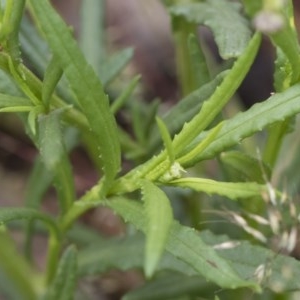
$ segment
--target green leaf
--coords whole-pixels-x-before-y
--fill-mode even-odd
[[[49,61],[49,57],[51,57],[48,47],[44,39],[40,36],[36,27],[32,23],[25,14],[22,19],[19,35],[22,53],[30,62],[32,64],[35,71],[40,77],[42,77],[46,68],[47,64]]]
[[[70,300],[74,299],[74,293],[76,285],[77,275],[77,251],[74,246],[69,246],[65,251],[60,261],[53,281],[48,289],[46,295],[42,298],[45,300]]]
[[[9,112],[28,112],[32,111],[32,110],[34,106],[15,106],[11,107],[8,107],[0,109],[1,114],[2,113]]]
[[[48,227],[50,231],[56,235],[57,238],[59,236],[59,232],[56,224],[54,220],[49,216],[34,209],[28,208],[23,208],[5,207],[1,207],[0,210],[0,222],[5,223],[16,220],[26,219],[27,220],[34,220],[34,219],[42,221]]]
[[[189,46],[188,41],[190,34],[196,32],[196,25],[192,23],[187,22],[186,19],[180,16],[172,17],[172,27],[175,46],[176,63],[178,78],[180,85],[181,95],[186,96],[199,87],[196,81],[191,55]]]
[[[65,152],[65,148],[62,137],[61,126],[61,115],[63,111],[59,110],[56,110],[47,115],[41,115],[38,120],[39,126],[39,144],[40,148],[41,156],[45,164],[49,170],[54,170],[58,167]]]
[[[239,143],[243,139],[261,130],[265,127],[277,121],[281,121],[300,112],[300,104],[299,100],[300,94],[300,85],[298,84],[281,93],[275,94],[268,99],[261,103],[257,103],[245,112],[240,113],[233,117],[232,119],[224,121],[223,127],[215,140],[200,154],[195,158],[194,163],[198,161],[211,158],[228,148]],[[194,148],[192,144],[191,148]]]
[[[23,108],[27,108],[28,109],[33,108],[31,101],[27,98],[23,97],[19,97],[13,96],[6,94],[1,94],[0,92],[0,109],[8,109],[6,110],[12,109],[15,107]]]
[[[165,148],[168,154],[169,160],[171,165],[174,163],[175,159],[175,154],[173,150],[172,141],[170,135],[166,126],[162,120],[158,117],[156,117],[156,120],[161,136],[164,143]]]
[[[123,298],[123,300],[170,300],[183,299],[179,297],[188,296],[187,300],[188,299],[193,299],[192,296],[196,297],[200,300],[205,299],[197,297],[204,294],[208,295],[208,293],[213,294],[217,288],[213,284],[207,283],[202,277],[196,276],[186,276],[182,274],[174,272],[167,272],[159,276],[152,280],[147,282],[143,285],[132,291],[126,294]]]
[[[109,106],[108,99],[104,92],[101,84],[91,66],[88,65],[66,25],[46,0],[30,0],[32,10],[39,26],[43,30],[50,47],[59,60],[72,89],[76,95],[79,103],[89,123],[91,129],[95,137],[99,158],[102,163],[105,176],[105,180],[104,191],[111,183],[120,168],[120,148],[116,123],[110,111]]]
[[[243,179],[246,181],[255,181],[259,183],[264,183],[270,178],[271,172],[270,168],[254,157],[238,151],[229,151],[220,154],[220,159],[223,164],[236,172],[237,176],[240,180]]]
[[[0,39],[2,46],[4,45],[7,51],[10,55],[14,62],[18,61],[20,57],[19,42],[19,30],[22,17],[25,6],[25,0],[13,1],[15,0],[7,0],[6,3],[5,11],[2,22]]]
[[[8,277],[0,267],[0,296],[5,299],[16,300],[18,300],[22,298],[22,293],[19,292],[13,283],[11,279],[11,278]]]
[[[63,71],[60,65],[59,61],[55,55],[54,55],[50,61],[45,72],[44,77],[42,88],[42,98],[44,105],[48,108],[50,104],[51,97],[57,85],[63,74]]]
[[[156,186],[153,183],[146,181],[141,182],[143,197],[145,213],[147,225],[145,233],[146,235],[145,263],[145,273],[146,277],[151,277],[154,273],[157,265],[161,257],[166,245],[166,243],[169,233],[173,219],[173,215],[171,206],[169,200],[165,194]]]
[[[111,112],[114,114],[116,114],[119,109],[124,105],[130,97],[132,93],[137,86],[141,77],[139,74],[132,79],[128,85],[124,90],[112,104],[111,107]]]
[[[100,66],[99,67],[99,74],[101,81],[102,82],[104,86],[108,85],[120,72],[128,63],[132,58],[133,56],[133,49],[131,48],[126,48],[114,54],[105,60],[105,62]]]
[[[231,199],[236,200],[240,198],[248,198],[256,196],[261,196],[267,192],[267,187],[254,182],[240,183],[224,182],[220,182],[209,179],[201,178],[180,178],[182,179],[177,179],[167,184],[178,187],[189,188],[199,192],[204,192],[208,194],[216,194],[227,197]]]
[[[204,102],[200,111],[190,122],[186,123],[179,134],[173,139],[173,146],[177,154],[179,153],[203,131],[214,119],[220,112],[225,105],[230,99],[246,75],[256,55],[261,39],[260,34],[256,33],[241,56],[236,60],[230,71],[219,86],[207,101]]]
[[[201,233],[201,236],[206,243],[216,248],[216,252],[222,257],[227,260],[243,279],[252,278],[260,282],[263,286],[268,288],[277,293],[283,292],[296,291],[300,291],[300,283],[298,279],[300,275],[300,263],[292,257],[273,252],[272,250],[256,245],[252,245],[247,241],[233,241],[226,235],[217,236],[210,232],[206,231]],[[222,248],[222,244],[232,242],[232,247]]]
[[[85,57],[90,65],[93,66],[95,72],[99,75],[98,71],[101,70],[101,65],[105,58],[105,47],[104,43],[105,39],[104,22],[104,18],[105,4],[103,0],[91,0],[89,1],[84,1],[81,3],[80,18],[80,46]]]
[[[133,101],[129,103],[131,111],[132,127],[134,135],[137,141],[141,147],[148,148],[148,138],[152,128],[155,123],[155,117],[156,117],[159,104],[159,100],[155,100],[148,104],[137,101]],[[161,142],[161,135],[160,140]]]
[[[95,72],[99,77],[103,85],[106,86],[114,79],[127,64],[133,56],[133,51],[131,48],[127,48],[116,53],[109,57],[107,57],[105,49],[104,13],[105,9],[105,4],[103,0],[95,0],[91,1],[83,1],[81,9],[81,20],[80,43],[81,48],[89,64],[93,67]]]
[[[251,31],[249,22],[241,15],[240,11],[241,7],[239,4],[223,0],[206,0],[208,1],[197,3],[190,3],[174,6],[169,9],[172,16],[183,17],[189,22],[199,24],[203,24],[211,28],[218,46],[221,57],[225,59],[240,56],[248,44],[251,36]]]
[[[40,156],[38,156],[35,161],[26,186],[25,197],[25,206],[33,208],[38,209],[44,195],[48,189],[53,179],[53,174],[50,172],[48,170],[43,163]],[[29,221],[26,227],[26,235],[24,249],[25,254],[30,261],[32,258],[32,248],[31,250],[33,236],[36,223],[33,221]]]
[[[0,231],[0,245],[1,243],[0,252],[0,269],[3,271],[18,294],[23,297],[18,299],[31,300],[36,298],[36,292],[34,288],[34,280],[36,280],[36,274],[34,274],[29,265],[18,252],[16,248],[12,239],[4,232]],[[0,215],[2,214],[1,211],[3,209],[0,209]]]
[[[100,242],[91,243],[90,246],[86,247],[79,252],[78,257],[78,272],[79,276],[101,274],[112,269],[127,270],[135,268],[142,268],[144,263],[144,239],[137,235],[133,236],[129,236],[125,238],[115,238],[104,240]]]
[[[256,1],[250,0],[242,0],[242,2],[244,6],[246,13],[250,16],[254,16],[258,11],[262,9],[262,1],[264,0],[254,0]]]
[[[65,147],[61,130],[61,119],[62,110],[56,110],[47,115],[41,116],[39,119],[39,141],[40,153],[44,163],[48,169],[54,176],[54,184],[58,193],[62,213],[65,213],[72,205],[75,199],[75,191],[72,170]]]
[[[142,269],[144,266],[145,240],[143,236],[139,235],[131,235],[120,238],[112,238],[99,241],[95,238],[93,242],[90,241],[89,245],[80,251],[78,255],[78,272],[79,276],[95,275],[104,273],[112,269],[127,270],[135,268]],[[170,254],[165,252],[157,265],[157,271],[162,270],[170,270],[183,273],[188,275],[192,275],[196,274],[195,270],[185,263]]]
[[[22,94],[21,92],[15,83],[9,75],[2,70],[0,70],[0,90],[3,94],[2,95],[6,97],[7,95],[18,96],[22,96]],[[29,101],[27,102],[31,104],[31,102]],[[26,99],[25,97],[24,99]]]
[[[41,37],[36,27],[32,23],[26,15],[24,15],[22,21],[19,35],[20,35],[21,50],[26,59],[30,63],[31,69],[33,69],[35,74],[37,74],[42,79],[48,64],[51,57],[51,54],[48,46],[44,39]],[[62,77],[58,83],[57,90],[58,94],[62,96],[64,100],[68,103],[74,103],[74,96],[68,88],[68,83],[65,77]],[[44,88],[41,84],[41,90]]]
[[[272,41],[277,47],[281,49],[288,59],[291,71],[290,77],[290,85],[291,85],[299,81],[300,71],[298,67],[297,67],[300,63],[300,48],[298,42],[297,36],[295,33],[294,29],[290,24],[290,16],[283,17],[285,21],[285,25],[282,29],[275,33],[270,35]]]
[[[210,131],[209,132],[205,138],[197,145],[187,153],[180,157],[179,157],[177,161],[181,164],[184,165],[188,164],[192,161],[193,161],[195,156],[200,153],[204,151],[214,140],[220,131],[223,125],[223,122],[221,122]]]
[[[251,280],[244,280],[235,272],[227,261],[218,256],[217,252],[202,241],[195,230],[181,225],[175,221],[173,221],[170,231],[166,247],[167,251],[193,268],[197,273],[202,275],[208,280],[218,284],[220,287],[234,289],[240,287],[248,287],[260,292],[260,286],[255,282]],[[105,203],[110,207],[118,214],[127,221],[131,223],[140,230],[146,232],[147,226],[143,209],[139,203],[121,198],[115,198]]]
[[[190,35],[188,39],[188,46],[190,55],[190,59],[192,64],[192,68],[194,75],[195,81],[199,87],[200,87],[209,82],[211,78],[210,79],[210,75],[206,61],[206,59],[201,47],[201,46],[197,39],[195,35]]]
[[[170,108],[167,113],[163,116],[163,120],[172,136],[176,133],[181,129],[185,122],[187,122],[199,112],[203,102],[209,98],[220,84],[228,72],[228,70],[217,75],[216,78],[201,87],[188,95],[181,100],[175,105]],[[156,129],[152,131],[150,139],[150,143],[151,151],[157,148],[161,140],[159,133]]]
[[[290,0],[285,3],[281,3],[273,4],[276,10],[276,5],[279,6],[278,11],[279,17],[281,17],[283,22],[283,27],[274,33],[270,34],[271,39],[276,48],[277,58],[275,62],[274,82],[275,92],[281,92],[285,90],[295,83],[299,82],[300,71],[297,66],[300,62],[300,49],[298,40],[298,36],[294,20],[293,4]],[[293,119],[286,119],[282,122],[278,122],[269,128],[269,135],[264,149],[263,158],[266,163],[273,167],[278,156],[283,140],[287,133],[289,133],[291,124],[293,123]],[[277,148],[273,146],[277,144]]]

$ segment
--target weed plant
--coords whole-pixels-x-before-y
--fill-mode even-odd
[[[127,293],[122,299],[130,300],[165,299],[292,299],[300,289],[300,263],[289,254],[296,248],[299,217],[297,194],[299,183],[299,127],[296,116],[300,111],[300,62],[298,38],[294,24],[292,1],[244,0],[164,1],[172,22],[176,53],[176,61],[183,98],[162,115],[156,103],[138,103],[134,91],[139,82],[139,76],[132,78],[117,97],[107,96],[108,86],[114,89],[113,81],[132,57],[132,49],[125,49],[111,56],[105,52],[103,21],[103,0],[82,1],[81,26],[78,42],[73,38],[73,33],[47,0],[1,0],[0,17],[0,113],[16,113],[39,153],[28,181],[28,191],[22,207],[0,207],[0,292],[9,299],[63,299],[88,299],[78,284],[83,277],[100,276],[112,268],[120,270],[138,269],[146,276],[144,285]],[[263,35],[271,41],[276,53],[274,64],[274,93],[267,99],[228,117],[225,109],[235,94],[255,60]],[[98,206],[108,207],[125,221],[129,229],[124,237],[105,238],[79,223],[78,219],[86,212]],[[81,197],[77,198],[69,153],[79,144],[84,146],[99,173],[99,181]],[[208,66],[207,56],[196,34],[199,24],[210,28],[226,68],[214,75]],[[32,242],[37,233],[47,237],[47,259],[44,271],[39,271],[32,260]],[[44,212],[41,207],[46,192],[50,186],[55,187],[59,208],[57,215]],[[25,234],[24,254],[18,250],[10,235],[12,226]],[[120,111],[129,115],[132,122],[132,134],[128,134],[118,123],[115,116]],[[214,160],[215,172],[209,177],[208,164]],[[129,162],[130,170],[123,168],[122,160]]]

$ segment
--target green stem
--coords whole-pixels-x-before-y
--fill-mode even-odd
[[[20,56],[19,45],[19,37],[18,39],[20,25],[25,5],[26,0],[17,0],[19,1],[11,0],[6,1],[6,6],[4,15],[3,24],[1,30],[2,32],[1,36],[1,40],[4,40],[6,44],[5,47],[10,54],[14,61],[18,61]]]
[[[277,160],[278,155],[280,151],[283,140],[290,127],[291,118],[289,118],[285,120],[285,121],[274,124],[269,130],[269,134],[268,139],[266,143],[263,155],[263,161],[271,168],[273,168]]]
[[[62,232],[65,232],[73,223],[77,218],[85,212],[93,207],[97,206],[102,199],[99,199],[101,190],[103,186],[102,181],[99,182],[99,183],[92,188],[83,196],[77,201],[73,203],[72,207],[69,210],[62,218],[60,222],[60,228]]]
[[[46,267],[46,280],[45,285],[48,286],[51,282],[55,274],[57,267],[61,248],[61,244],[60,239],[56,238],[58,237],[52,233],[51,232],[48,241],[48,253]]]
[[[173,30],[175,39],[176,59],[177,70],[180,84],[181,86],[182,95],[185,96],[189,94],[193,91],[198,87],[197,83],[195,80],[191,59],[188,44],[188,40],[191,33],[195,33],[196,29],[196,25],[186,22],[184,18],[176,17],[173,21]]]

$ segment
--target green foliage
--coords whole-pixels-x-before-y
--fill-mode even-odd
[[[90,275],[99,276],[112,269],[127,270],[136,269],[145,274],[145,285],[128,293],[123,299],[211,299],[222,288],[219,299],[243,299],[252,292],[262,299],[274,299],[276,293],[281,293],[283,299],[289,299],[288,291],[300,291],[299,281],[300,263],[291,257],[278,254],[273,248],[289,252],[296,246],[295,233],[299,226],[298,207],[293,198],[293,187],[299,185],[298,154],[299,140],[291,150],[292,139],[286,139],[287,132],[299,130],[296,116],[300,111],[300,66],[299,45],[293,19],[293,2],[208,0],[200,1],[165,1],[172,21],[178,74],[183,98],[171,107],[161,109],[159,101],[143,102],[140,94],[135,92],[140,80],[140,75],[122,80],[121,88],[115,80],[133,56],[133,49],[127,48],[112,54],[107,50],[104,23],[105,14],[104,1],[81,1],[79,43],[74,38],[72,32],[47,0],[6,1],[0,5],[0,113],[16,113],[38,153],[28,184],[23,207],[0,207],[0,287],[4,294],[12,299],[83,299],[77,279],[85,278]],[[248,109],[227,117],[227,105],[247,75],[257,55],[263,34],[271,41],[276,52],[274,76],[274,94]],[[99,205],[111,209],[126,222],[126,234],[122,237],[106,238],[77,222],[80,216]],[[69,151],[82,144],[99,174],[98,182],[81,196],[77,196]],[[219,72],[211,70],[212,63],[204,39],[196,34],[199,25],[210,27],[222,59],[227,60]],[[47,239],[47,255],[44,272],[36,269],[31,245],[38,231]],[[51,185],[55,188],[59,209],[53,217],[42,211],[45,193]],[[10,236],[11,229],[25,232],[24,256],[19,252]],[[247,232],[247,236],[229,224],[212,224],[206,212],[212,212],[218,217],[222,216]],[[119,124],[119,115],[129,121],[129,132]],[[260,22],[267,14],[277,17],[278,24],[272,19]],[[284,167],[287,171],[284,180],[278,180],[284,174]],[[281,190],[285,179],[287,190]],[[205,230],[198,232],[192,225]],[[258,155],[251,152],[256,148]]]
[[[99,157],[102,162],[105,174],[106,184],[109,185],[119,170],[120,166],[120,149],[115,121],[110,112],[107,97],[104,92],[101,83],[92,69],[90,65],[88,65],[78,47],[69,30],[47,1],[36,1],[31,1],[32,11],[39,25],[43,31],[51,49],[59,61],[70,84],[72,89],[77,96],[77,100],[87,119],[90,127],[95,137]],[[37,18],[42,15],[47,16],[47,18]],[[80,86],[77,82],[81,82]]]
[[[145,260],[145,274],[148,278],[152,276],[163,252],[168,238],[171,225],[173,220],[172,211],[169,200],[166,196],[160,189],[150,182],[146,181],[141,182],[142,188],[143,198],[147,225],[146,229],[146,233],[147,241],[146,239]]]
[[[69,300],[73,299],[74,295],[74,289],[76,285],[76,280],[77,276],[76,273],[77,265],[76,261],[77,255],[76,250],[73,245],[68,247],[65,251],[62,256],[57,269],[56,274],[53,281],[43,299],[48,300],[60,299],[61,300]]]
[[[251,36],[251,32],[250,25],[247,19],[243,18],[239,12],[241,6],[237,3],[232,3],[225,0],[209,0],[203,2],[182,4],[176,5],[170,8],[171,15],[175,17],[183,17],[189,22],[199,24],[203,24],[211,28],[214,34],[216,42],[219,48],[220,54],[224,59],[240,56],[248,44]]]

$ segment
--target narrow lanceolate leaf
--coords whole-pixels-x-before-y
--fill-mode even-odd
[[[44,104],[48,109],[49,106],[51,97],[59,81],[63,74],[63,71],[60,65],[59,61],[55,55],[54,55],[50,61],[45,72],[44,77],[42,88],[42,100]]]
[[[76,285],[77,271],[77,251],[74,246],[69,246],[64,253],[59,263],[56,274],[51,285],[47,291],[46,295],[43,298],[43,300],[70,300],[74,299],[74,293]]]
[[[166,126],[162,120],[158,117],[156,117],[156,121],[165,147],[168,154],[169,159],[171,165],[175,160],[175,155],[173,150],[172,141],[170,135]]]
[[[0,268],[4,273],[14,289],[20,296],[18,299],[22,299],[27,300],[36,299],[36,295],[33,282],[34,282],[33,277],[35,275],[31,269],[28,263],[19,253],[16,248],[12,239],[5,233],[0,231],[0,245],[1,243],[0,252]]]
[[[47,45],[44,39],[39,35],[38,30],[32,23],[25,14],[22,19],[21,25],[19,33],[20,44],[22,53],[30,62],[34,66],[34,70],[36,74],[42,77],[46,68],[46,66],[51,56]]]
[[[171,15],[183,17],[189,22],[199,24],[203,24],[211,28],[215,37],[221,57],[225,59],[239,56],[245,49],[251,37],[251,31],[249,23],[240,13],[240,5],[223,0],[206,0],[208,1],[197,3],[191,3],[174,6],[170,8]]]
[[[24,219],[28,220],[32,220],[36,219],[41,221],[46,224],[51,231],[52,232],[58,236],[59,235],[57,226],[53,219],[49,216],[34,209],[26,208],[1,207],[3,208],[0,208],[0,222],[6,223],[11,221]]]
[[[25,107],[29,108],[31,107],[33,108],[31,101],[27,98],[11,96],[7,94],[1,94],[0,92],[0,109],[11,109],[14,107]]]
[[[205,55],[204,54],[201,48],[201,46],[197,39],[195,35],[190,35],[188,41],[188,46],[192,68],[194,74],[194,78],[198,86],[202,87],[201,86],[209,82],[210,80],[210,75],[206,61]]]
[[[12,107],[1,108],[0,111],[1,112],[28,112],[33,111],[31,110],[35,107],[33,106],[14,106]]]
[[[147,222],[145,234],[146,234],[145,262],[145,274],[147,277],[151,277],[155,271],[157,265],[163,253],[166,244],[173,219],[172,210],[169,200],[162,190],[161,190],[156,186],[152,183],[147,181],[142,181],[142,190],[145,210],[146,222]]]
[[[43,31],[51,49],[58,58],[72,89],[76,95],[81,108],[84,113],[95,136],[99,158],[102,162],[107,187],[114,178],[120,167],[120,147],[119,143],[116,123],[114,118],[110,111],[107,95],[105,94],[101,83],[90,65],[86,61],[78,46],[72,36],[67,26],[51,6],[47,0],[31,0],[30,2],[36,21]]]
[[[39,146],[42,159],[48,169],[54,176],[54,182],[59,198],[61,209],[64,214],[70,207],[75,199],[75,193],[74,184],[71,167],[65,147],[61,130],[61,119],[62,110],[58,110],[50,113],[50,114],[40,117],[38,121],[39,127]]]
[[[132,79],[128,85],[122,92],[114,102],[112,103],[111,108],[111,112],[114,114],[116,114],[119,109],[125,104],[130,97],[134,90],[137,86],[139,82],[141,76],[139,74]]]
[[[260,288],[258,284],[250,278],[247,280],[242,279],[232,268],[226,260],[220,257],[214,249],[203,242],[196,231],[190,228],[181,225],[173,220],[166,245],[166,250],[171,254],[184,262],[193,268],[198,274],[203,276],[208,280],[213,282],[224,288],[229,288],[248,287],[260,292]],[[136,227],[144,232],[147,232],[147,225],[145,221],[145,217],[142,205],[137,202],[128,200],[124,198],[116,198],[107,202],[107,205],[113,209],[118,214],[127,221],[131,223]]]
[[[181,100],[175,105],[163,116],[163,120],[172,136],[176,133],[183,127],[184,123],[189,121],[192,118],[199,112],[203,102],[209,98],[220,84],[225,77],[228,73],[228,71],[224,71],[216,76],[213,80],[191,93]],[[156,130],[152,132],[150,140],[150,146],[151,150],[156,149],[161,139],[158,131]]]
[[[190,122],[186,123],[179,134],[173,139],[173,147],[178,154],[203,131],[215,118],[232,96],[248,72],[253,62],[259,47],[261,38],[260,34],[256,33],[241,56],[236,61],[231,69],[220,85],[211,96],[208,100],[204,102],[200,111]]]
[[[105,56],[104,33],[105,35],[104,26],[104,18],[105,4],[103,0],[92,0],[88,1],[82,1],[81,7],[80,24],[81,24],[80,31],[80,46],[87,60],[94,69],[97,74],[101,68],[101,64],[104,60]]]
[[[201,153],[195,158],[194,163],[198,161],[210,158],[230,147],[238,143],[243,139],[261,130],[265,127],[278,121],[281,121],[300,112],[300,85],[298,84],[281,93],[275,94],[268,99],[261,103],[258,103],[245,112],[237,114],[234,118],[223,122],[224,124],[217,138]]]
[[[126,48],[118,52],[107,58],[107,59],[99,68],[99,74],[101,81],[102,82],[104,86],[108,85],[120,72],[128,63],[131,59],[133,56],[133,49],[131,48]]]
[[[227,197],[231,199],[236,200],[240,198],[247,198],[257,196],[262,196],[263,192],[267,192],[267,187],[254,182],[243,183],[221,182],[215,181],[210,179],[198,178],[184,178],[178,179],[173,181],[169,183],[171,185],[192,189],[199,192],[204,192],[208,194],[216,194]]]
[[[198,154],[204,151],[214,140],[220,131],[223,125],[223,123],[221,122],[210,131],[207,135],[200,143],[190,150],[191,151],[187,153],[182,156],[183,157],[178,158],[178,162],[183,165],[185,165],[189,163],[194,160],[194,157]]]

